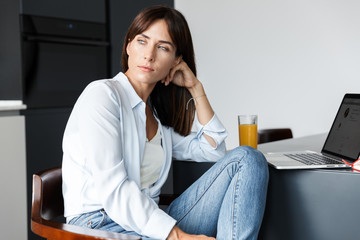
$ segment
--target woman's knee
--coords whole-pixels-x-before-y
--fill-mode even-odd
[[[234,158],[238,159],[241,164],[242,168],[246,168],[250,170],[266,176],[268,175],[268,166],[267,161],[263,154],[259,151],[251,147],[247,146],[241,146],[236,148],[229,152],[230,156],[229,155],[229,159],[234,159]]]

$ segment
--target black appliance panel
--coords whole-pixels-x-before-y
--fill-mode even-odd
[[[72,19],[66,19],[46,17],[37,16],[29,15],[21,15],[21,30],[24,35],[25,33],[27,37],[37,38],[46,36],[50,36],[70,38],[76,38],[93,40],[102,41],[106,41],[106,25],[102,23],[81,21]]]
[[[87,84],[94,80],[107,77],[107,47],[83,45],[78,45],[43,42],[25,42],[23,47],[24,51],[24,64],[27,68],[23,70],[25,74],[24,89],[24,101],[29,108],[60,107],[72,107],[81,92]]]
[[[105,23],[106,21],[106,0],[41,0],[20,0],[21,5],[20,8],[20,13],[24,14],[62,18]]]
[[[109,44],[106,40],[106,25],[102,24],[50,18],[46,18],[34,16],[22,16],[22,34],[23,82],[23,96],[24,102],[30,109],[56,107],[72,107],[76,100],[87,84],[94,80],[105,78],[109,77],[108,54],[109,48]]]

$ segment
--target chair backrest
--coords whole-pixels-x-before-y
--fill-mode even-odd
[[[40,176],[34,174],[34,178],[41,178],[42,188],[42,199],[41,212],[41,217],[47,220],[50,220],[63,215],[64,211],[64,203],[62,193],[62,172],[60,167],[52,169],[40,173]]]
[[[258,131],[258,143],[264,143],[281,140],[291,138],[293,137],[292,132],[293,131],[289,128],[275,128],[273,129],[263,129]]]
[[[130,240],[141,239],[140,237],[136,236],[91,229],[76,226],[53,221],[53,219],[63,215],[64,209],[64,205],[62,193],[62,176],[61,167],[50,169],[33,175],[33,193],[31,219],[31,228],[34,233],[45,238],[54,240],[58,239],[77,240]]]

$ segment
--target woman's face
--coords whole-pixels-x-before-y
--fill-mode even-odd
[[[126,50],[128,55],[128,70],[126,74],[131,80],[154,85],[160,80],[164,79],[168,74],[171,68],[180,62],[181,58],[175,56],[176,48],[168,32],[167,23],[163,20],[158,20],[149,26],[147,30],[136,36],[132,41],[128,43]]]

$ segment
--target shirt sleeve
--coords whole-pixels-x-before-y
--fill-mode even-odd
[[[91,86],[81,98],[76,107],[79,112],[77,120],[78,121],[80,140],[87,159],[86,167],[92,175],[94,183],[93,191],[109,216],[126,230],[130,230],[149,237],[160,239],[165,239],[175,224],[176,221],[159,208],[156,202],[148,196],[142,193],[136,183],[128,178],[127,172],[124,161],[121,146],[121,124],[122,118],[120,110],[120,101],[113,90],[105,84],[97,84]]]
[[[216,115],[215,113],[213,117],[206,125],[202,125],[196,120],[195,124],[196,124],[198,130],[197,132],[193,132],[189,135],[185,137],[180,136],[180,135],[172,130],[173,142],[173,155],[175,159],[182,160],[193,160],[199,162],[203,162],[216,161],[225,156],[226,150],[225,141],[224,141],[227,136],[227,132],[225,128]],[[213,138],[216,144],[215,148],[212,146],[210,144],[203,135],[204,133]]]

